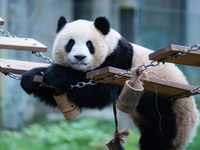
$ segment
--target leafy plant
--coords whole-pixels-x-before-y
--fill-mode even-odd
[[[5,130],[0,130],[0,149],[3,150],[28,150],[26,149],[33,150],[59,150],[63,149],[78,150],[107,150],[106,143],[108,143],[113,137],[114,124],[113,121],[109,121],[93,119],[88,119],[84,118],[79,120],[73,121],[64,121],[54,124],[47,125],[35,124],[29,126],[24,128],[20,132]],[[137,150],[137,142],[140,136],[132,131],[131,130],[131,134],[127,140],[127,143],[123,146],[128,150]]]

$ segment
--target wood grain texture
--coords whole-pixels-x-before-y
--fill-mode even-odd
[[[162,94],[168,96],[175,96],[180,95],[186,92],[196,89],[196,87],[194,86],[186,85],[168,81],[158,78],[152,77],[148,77],[148,79],[142,79],[143,84],[144,88],[145,91]],[[111,76],[120,72],[125,72],[127,71],[123,70],[117,68],[111,67],[108,67],[104,68],[87,73],[87,77],[88,79],[99,80],[109,76]],[[121,78],[112,79],[110,83],[113,84],[117,85],[122,86],[124,85],[125,81],[131,77],[130,75],[126,75]]]
[[[33,39],[29,38],[16,38],[4,37],[0,37],[0,49],[7,49],[16,50],[33,51],[38,51],[45,52],[47,51],[47,47],[41,43]]]
[[[41,63],[30,62],[24,61],[13,60],[5,59],[0,59],[0,72],[7,74],[10,72],[13,73],[18,74],[22,74],[27,71],[34,68],[39,67],[47,67],[51,64]]]
[[[141,81],[143,82],[144,90],[145,91],[156,93],[172,97],[175,96],[177,96],[195,89],[198,87],[182,84],[164,80],[159,78],[152,77],[148,77],[148,79],[142,79]],[[120,72],[126,72],[126,70],[124,70],[112,67],[107,67],[100,69],[87,73],[86,77],[87,79],[98,80],[114,75]],[[129,79],[130,79],[131,76],[129,75],[125,75],[125,76],[111,80],[110,84],[114,84],[120,86],[124,86],[125,81]],[[34,81],[34,82],[38,82],[44,84],[42,76],[35,76]],[[198,94],[200,94],[199,92]]]
[[[152,60],[160,61],[165,58],[172,55],[179,53],[181,50],[186,49],[186,50],[191,48],[190,47],[186,47],[177,45],[174,45],[172,44],[164,48],[158,50],[154,52],[149,55],[149,59]],[[170,63],[173,63],[187,65],[196,66],[200,67],[200,50],[196,51],[192,51],[187,54],[183,56],[179,56],[171,60],[170,59]]]
[[[4,25],[4,21],[0,16],[0,25]]]

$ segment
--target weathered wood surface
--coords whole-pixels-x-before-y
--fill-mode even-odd
[[[149,59],[152,60],[160,61],[165,58],[178,53],[182,50],[185,49],[190,49],[190,47],[186,47],[177,45],[175,45],[172,44],[164,48],[158,50],[154,52],[149,55]],[[187,54],[183,56],[179,56],[173,59],[170,59],[169,62],[179,64],[187,65],[196,66],[200,67],[200,50],[196,51],[192,51]]]
[[[41,43],[33,39],[29,38],[16,38],[4,37],[0,37],[0,49],[7,49],[16,50],[33,51],[38,51],[45,52],[47,51],[47,47]]]
[[[196,89],[196,87],[194,86],[186,85],[168,81],[158,78],[152,77],[148,77],[148,79],[142,79],[143,84],[144,88],[145,91],[162,94],[168,96],[175,96],[180,95],[186,92]],[[99,80],[109,76],[111,76],[120,72],[125,72],[127,71],[123,70],[117,68],[111,67],[108,67],[104,68],[87,73],[87,77],[88,79]],[[110,84],[115,84],[121,86],[123,86],[126,80],[129,79],[130,79],[130,75],[125,75],[125,76],[111,80]]]
[[[4,20],[0,17],[0,25],[3,25],[4,24]]]
[[[195,89],[197,88],[194,86],[186,85],[168,81],[158,78],[152,77],[148,77],[148,79],[142,79],[144,90],[145,91],[156,93],[168,96],[177,96]],[[87,73],[86,78],[89,79],[98,80],[102,79],[106,77],[109,77],[116,74],[120,72],[127,72],[124,70],[112,67],[106,67],[101,69],[100,69]],[[126,75],[120,78],[116,78],[110,81],[111,84],[119,85],[120,86],[124,86],[125,81],[129,79],[130,79],[131,76],[130,75]],[[43,80],[43,77],[41,76],[35,76],[34,81],[34,82],[38,82],[44,84],[42,80]]]
[[[41,63],[30,62],[24,61],[13,60],[5,59],[0,59],[0,72],[1,72],[6,74],[10,72],[13,73],[17,74],[21,74],[31,69],[38,67],[46,67],[50,65],[51,64]]]

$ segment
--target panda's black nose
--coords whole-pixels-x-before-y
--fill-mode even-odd
[[[79,60],[82,60],[87,57],[84,55],[75,55],[74,57]]]

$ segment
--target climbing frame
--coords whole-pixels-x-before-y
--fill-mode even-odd
[[[189,92],[197,88],[198,87],[182,84],[178,83],[164,80],[160,78],[150,77],[146,78],[140,80],[143,82],[144,90],[145,91],[156,93],[171,97],[183,94],[187,92]],[[101,80],[114,75],[119,74],[119,72],[123,73],[127,71],[118,68],[112,67],[106,67],[104,68],[99,69],[87,73],[86,76],[87,79],[91,79],[95,81]],[[125,81],[131,78],[131,76],[126,74],[127,75],[124,75],[119,78],[115,78],[110,80],[109,83],[114,84],[120,86],[124,86]],[[44,84],[43,81],[43,77],[41,76],[35,76],[34,78],[34,82],[38,82],[42,84]],[[197,94],[199,93],[194,93],[194,95]]]
[[[149,77],[147,78],[143,78],[141,79],[143,83],[145,91],[154,92],[165,95],[170,96],[175,96],[183,94],[195,89],[197,87],[177,83],[168,81],[159,78]],[[39,42],[33,39],[25,38],[20,38],[13,36],[9,37],[0,37],[0,49],[19,50],[37,52],[47,52],[47,47]],[[0,57],[0,72],[6,74],[13,73],[17,74],[21,74],[33,68],[40,67],[47,67],[51,64],[31,62],[15,60],[1,59]],[[149,55],[149,59],[157,61],[163,61],[163,59],[169,58],[179,53],[184,49],[188,49],[188,47],[181,46],[177,45],[170,45],[157,51]],[[87,73],[87,79],[91,79],[95,81],[104,79],[111,76],[118,75],[120,76],[120,72],[126,72],[126,71],[118,68],[110,67],[106,67],[101,69],[100,69]],[[170,62],[174,63],[190,65],[195,66],[200,66],[200,51],[191,51],[183,56],[177,57],[173,57],[173,59],[170,59]],[[126,74],[118,78],[109,79],[109,83],[118,85],[123,86],[126,80],[130,79],[130,75]],[[38,82],[43,83],[43,76],[35,76],[34,82]],[[0,25],[3,25],[4,22],[2,18],[0,18]],[[198,95],[199,93],[193,93]]]
[[[0,37],[0,49],[8,49],[29,51],[35,52],[34,51],[46,52],[47,51],[47,47],[39,42],[33,39],[29,38],[18,38],[14,37],[16,38],[4,37]]]
[[[195,89],[196,87],[194,86],[186,85],[178,83],[168,81],[158,78],[153,77],[149,77],[146,79],[142,79],[143,84],[144,88],[144,91],[153,92],[153,93],[158,92],[156,93],[162,94],[168,96],[175,96],[180,95]],[[100,69],[87,73],[87,77],[88,79],[97,80],[103,79],[110,76],[117,74],[120,72],[126,72],[126,70],[124,70],[112,67],[108,67]],[[129,79],[130,79],[131,76],[129,75],[125,75],[120,78],[116,78],[110,81],[111,84],[115,84],[121,86],[123,86],[126,80]]]
[[[170,62],[172,63],[188,65],[200,67],[200,50],[196,51],[191,51],[185,55],[181,56],[174,57],[174,58],[170,56],[174,56],[180,52],[180,53],[184,52],[181,50],[186,50],[191,48],[172,44],[164,48],[157,50],[157,51],[150,54],[149,57],[150,60],[161,61],[165,59],[165,58],[169,58],[165,60],[168,62]]]
[[[3,74],[7,74],[11,72],[11,73],[20,74],[24,74],[22,73],[26,72],[31,69],[38,67],[48,67],[49,65],[50,64],[42,63],[31,62],[25,61],[12,60],[6,59],[1,59],[0,57],[0,72],[5,73]]]

